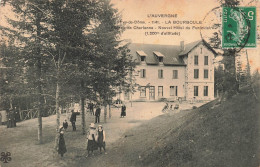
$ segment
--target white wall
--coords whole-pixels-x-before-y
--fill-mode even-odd
[[[137,66],[135,70],[136,71],[135,75],[136,83],[141,86],[145,86],[149,84],[151,86],[155,86],[155,100],[162,98],[158,96],[158,86],[163,86],[163,98],[171,99],[175,99],[177,97],[170,96],[170,86],[178,86],[178,97],[181,97],[187,100],[193,99],[194,95],[194,85],[199,87],[198,97],[195,99],[202,100],[214,100],[214,60],[215,56],[208,48],[201,44],[194,49],[187,55],[189,56],[184,57],[184,61],[188,66],[164,66],[163,64],[157,65],[148,65],[144,62]],[[146,97],[140,97],[140,92],[138,89],[132,96],[132,100],[145,100],[143,101],[149,100],[149,88],[146,88]],[[146,78],[141,78],[140,76],[141,72],[139,71],[142,69],[146,69]],[[197,79],[194,78],[194,69],[199,69],[199,78]],[[163,78],[161,79],[158,78],[158,72],[159,68],[163,70]],[[173,79],[173,70],[178,70],[178,79]],[[204,96],[204,86],[208,86],[208,96]],[[196,54],[198,57],[198,65],[194,65],[194,57]],[[204,56],[208,56],[208,65],[204,65]],[[204,69],[208,69],[208,78],[204,78]],[[200,52],[202,47],[202,53]]]
[[[146,69],[146,77],[141,79],[140,75],[140,71],[138,76],[135,76],[136,78],[136,83],[137,83],[141,86],[145,86],[148,84],[151,86],[155,86],[155,100],[157,100],[160,98],[176,98],[172,96],[170,96],[170,86],[178,86],[178,97],[184,97],[184,93],[185,75],[185,66],[173,66],[155,65],[151,65],[141,64],[136,67],[137,75],[139,70],[144,69]],[[137,92],[133,94],[132,99],[135,100],[149,100],[149,88],[146,88],[146,97],[140,97],[140,93],[138,90]],[[158,97],[158,86],[163,86],[163,97]],[[159,79],[158,76],[158,72],[159,68],[163,70],[163,78]],[[178,70],[178,79],[173,79],[173,70]]]
[[[215,58],[213,53],[207,48],[204,45],[200,44],[200,45],[193,49],[189,54],[187,59],[186,78],[186,99],[188,100],[193,98],[194,96],[194,86],[199,86],[199,97],[195,97],[203,100],[213,100],[214,98],[214,65],[213,63]],[[209,86],[208,97],[204,97],[203,94],[203,87],[205,86]],[[197,79],[194,78],[194,69],[199,69],[199,78]],[[204,69],[208,69],[208,79],[204,78]],[[198,65],[194,65],[194,58],[196,54],[198,57]],[[204,65],[204,56],[208,56],[208,65]],[[201,51],[201,47],[202,49],[202,54]]]
[[[188,83],[186,86],[187,91],[187,95],[186,100],[192,100],[194,96],[194,86],[198,86],[198,96],[194,98],[196,98],[196,100],[213,100],[214,98],[214,84],[210,83]],[[208,86],[208,96],[204,96],[204,86]]]

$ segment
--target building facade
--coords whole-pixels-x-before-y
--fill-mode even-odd
[[[125,91],[124,96],[124,100],[141,101],[166,100],[175,100],[179,99],[186,100],[190,100],[194,99],[199,100],[214,100],[214,60],[216,53],[204,40],[193,42],[185,45],[182,41],[179,46],[162,45],[144,44],[131,44],[130,47],[131,53],[137,65],[134,73],[135,81],[138,86],[137,91],[131,95]]]

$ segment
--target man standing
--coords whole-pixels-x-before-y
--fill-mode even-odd
[[[71,111],[72,113],[70,120],[71,124],[72,122],[73,131],[76,131],[76,124],[75,126],[76,118],[76,112],[75,114],[74,110]]]
[[[99,104],[98,106],[95,113],[95,123],[99,123],[100,121],[100,116],[101,110]]]
[[[9,112],[9,116],[10,126],[11,128],[16,126],[15,117],[15,113],[12,107],[11,109],[10,107]]]
[[[94,115],[94,104],[91,102],[89,105],[89,107],[91,115]]]
[[[18,111],[17,107],[14,108],[15,116],[15,121],[18,122],[20,121],[20,117],[19,110]]]

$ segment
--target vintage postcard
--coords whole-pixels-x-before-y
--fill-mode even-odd
[[[260,167],[260,159],[260,31],[259,0],[18,0],[0,0],[0,167],[68,167],[77,166],[104,167],[232,167]]]

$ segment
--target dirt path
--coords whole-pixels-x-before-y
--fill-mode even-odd
[[[65,139],[67,148],[67,152],[62,160],[56,153],[53,153],[53,148],[54,144],[56,116],[52,116],[43,118],[43,132],[44,144],[40,145],[37,144],[37,119],[28,120],[17,124],[16,128],[7,128],[4,126],[0,126],[0,152],[11,152],[11,156],[12,160],[8,163],[4,164],[0,162],[3,167],[6,166],[18,167],[23,166],[33,167],[38,166],[77,166],[100,166],[96,163],[98,159],[101,162],[115,162],[120,160],[115,160],[113,156],[117,148],[117,142],[124,138],[124,134],[129,130],[140,125],[148,120],[149,120],[162,114],[161,111],[164,103],[138,103],[133,103],[133,107],[130,107],[130,104],[127,104],[127,116],[124,118],[120,118],[120,109],[112,108],[112,118],[108,120],[106,124],[103,125],[106,132],[106,141],[108,153],[107,155],[101,155],[96,153],[94,157],[85,158],[86,150],[86,136],[81,134],[81,119],[78,115],[76,124],[77,128],[77,132],[73,132],[70,124],[68,130],[65,134]],[[94,121],[94,116],[89,115],[89,112],[86,116],[87,125]],[[182,108],[190,108],[191,104],[183,104]],[[67,115],[63,114],[61,120],[65,119]],[[101,115],[101,124],[103,124],[103,115]]]

